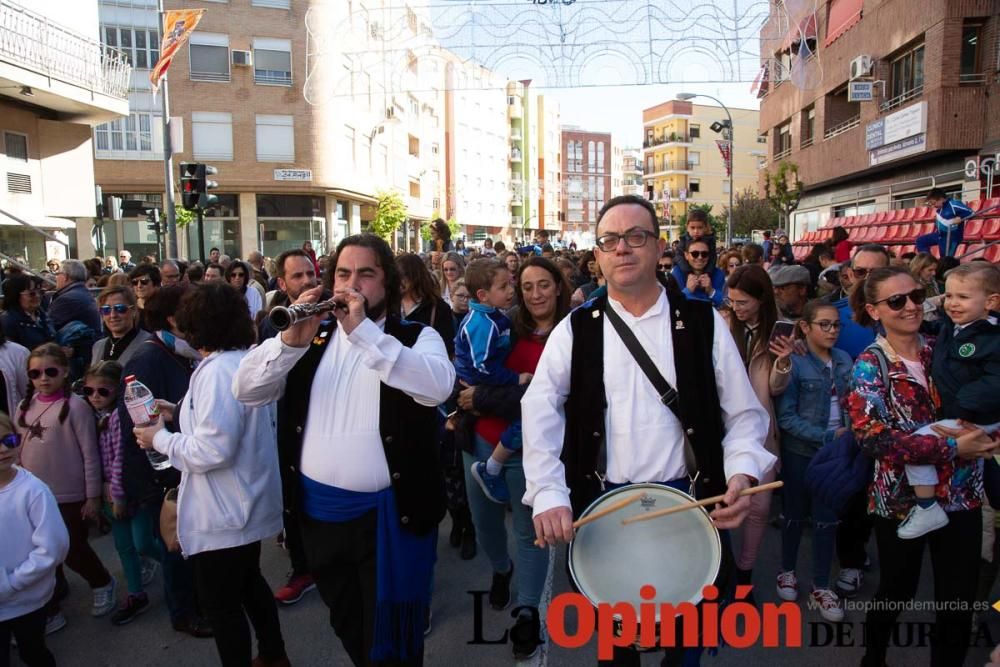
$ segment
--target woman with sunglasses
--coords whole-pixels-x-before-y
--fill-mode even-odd
[[[42,290],[39,282],[36,278],[22,274],[13,276],[5,280],[2,288],[4,304],[4,312],[0,319],[6,337],[30,350],[44,343],[55,341],[55,331],[46,312],[42,307]]]
[[[108,336],[97,341],[92,350],[91,363],[95,364],[101,361],[114,360],[125,366],[136,352],[140,344],[151,338],[152,334],[138,326],[139,318],[134,291],[127,287],[106,287],[98,296],[98,309]]]
[[[931,665],[962,665],[965,659],[977,585],[982,537],[982,459],[993,454],[997,443],[979,428],[948,431],[934,427],[935,435],[917,434],[918,429],[937,421],[941,402],[931,374],[934,341],[920,335],[926,291],[904,267],[890,267],[872,270],[850,298],[855,318],[862,327],[878,322],[885,332],[857,358],[852,374],[851,390],[848,396],[848,416],[861,449],[875,459],[874,477],[868,487],[868,513],[872,516],[879,556],[880,580],[874,600],[879,606],[866,613],[867,649],[862,665],[882,667],[899,609],[915,596],[925,545],[930,547],[936,601],[942,604],[936,615],[936,626],[931,633]],[[935,464],[943,481],[938,487],[937,496],[948,515],[948,525],[915,539],[901,539],[896,531],[917,501],[912,488],[905,480],[905,464]]]
[[[829,302],[814,300],[806,304],[796,330],[799,339],[805,342],[808,353],[791,355],[792,367],[787,389],[777,398],[777,417],[781,435],[780,444],[783,482],[782,562],[776,585],[778,596],[784,600],[795,601],[798,597],[798,584],[795,572],[799,546],[805,521],[811,516],[813,523],[813,580],[809,596],[825,621],[836,622],[843,621],[844,611],[830,585],[830,572],[834,549],[838,517],[832,510],[816,500],[805,486],[805,474],[812,457],[825,444],[848,432],[845,404],[852,367],[850,355],[834,347],[841,328],[838,309]]]
[[[451,294],[457,281],[464,277],[465,269],[465,261],[462,256],[454,252],[449,252],[445,257],[441,265],[441,272],[440,289],[441,297],[449,307],[452,305],[451,298]]]
[[[155,264],[147,264],[143,263],[134,268],[129,275],[129,280],[136,297],[136,306],[141,316],[141,312],[145,306],[145,302],[161,287],[161,277],[159,269]]]
[[[234,260],[225,268],[225,281],[232,286],[242,295],[248,306],[248,310],[251,320],[255,321],[257,314],[263,307],[263,301],[257,289],[249,287],[252,276],[250,266],[241,260]]]

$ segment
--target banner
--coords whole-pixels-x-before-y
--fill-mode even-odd
[[[731,178],[732,174],[731,147],[731,142],[727,140],[715,140],[718,146],[726,168],[727,178]]]
[[[154,94],[157,90],[160,82],[166,73],[176,53],[187,41],[204,14],[205,9],[186,9],[184,10],[169,10],[165,12],[163,30],[163,37],[160,50],[160,57],[150,73],[150,80]]]

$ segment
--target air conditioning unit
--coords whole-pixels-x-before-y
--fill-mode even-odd
[[[252,66],[252,52],[248,50],[231,50],[231,61],[234,66],[243,66],[248,67]]]
[[[850,64],[850,81],[862,77],[870,76],[873,70],[874,62],[873,57],[866,55],[861,55],[852,60]]]

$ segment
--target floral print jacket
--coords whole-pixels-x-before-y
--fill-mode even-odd
[[[848,409],[855,436],[862,449],[874,458],[874,477],[869,488],[868,513],[887,518],[903,519],[915,502],[914,493],[905,476],[905,464],[930,464],[937,468],[939,482],[936,489],[936,497],[946,512],[979,508],[983,492],[981,460],[959,459],[945,439],[934,435],[914,435],[916,430],[937,420],[940,400],[931,375],[934,339],[924,339],[920,357],[929,385],[929,390],[924,388],[908,371],[902,360],[884,336],[879,336],[874,343],[885,353],[889,375],[888,387],[882,375],[879,362],[875,354],[867,350],[860,354],[854,365],[848,402]]]

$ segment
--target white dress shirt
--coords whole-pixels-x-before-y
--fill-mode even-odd
[[[609,321],[604,317],[604,381],[608,407],[604,415],[607,446],[607,481],[614,483],[665,481],[686,477],[682,424],[662,402],[651,383],[639,367]],[[522,400],[523,460],[527,488],[522,502],[533,506],[535,515],[559,506],[571,506],[560,455],[564,441],[565,421],[564,405],[569,392],[573,336],[568,316],[556,326],[548,340],[532,380]],[[725,433],[722,445],[726,479],[741,472],[759,480],[776,461],[763,444],[769,429],[768,415],[754,394],[738,350],[722,317],[714,313],[713,359]],[[608,301],[636,336],[666,380],[676,387],[669,305],[664,289],[649,311],[636,318],[612,298]]]
[[[317,482],[353,491],[370,492],[390,487],[390,479],[379,429],[381,381],[406,393],[423,406],[436,406],[448,399],[455,381],[455,371],[440,335],[431,327],[424,327],[412,349],[383,332],[384,323],[365,320],[348,336],[340,326],[332,333],[314,376],[299,471]],[[275,401],[284,394],[286,376],[308,349],[287,346],[278,336],[262,343],[246,355],[233,381],[233,391],[238,400],[253,405]]]

